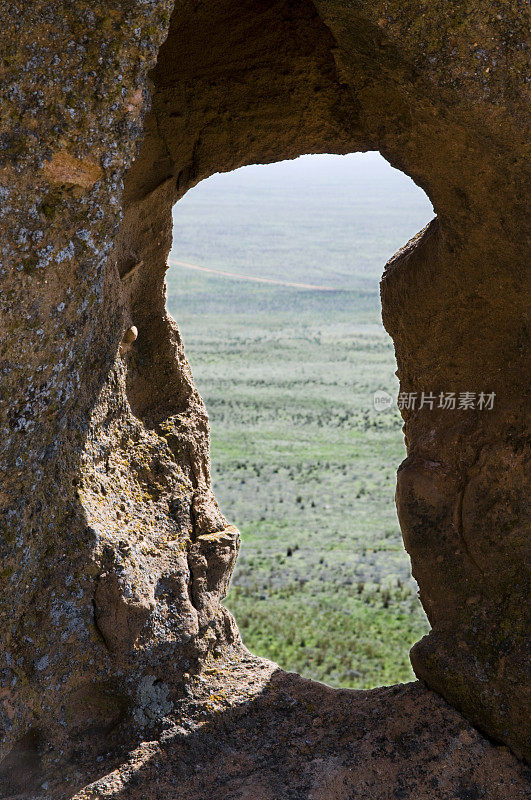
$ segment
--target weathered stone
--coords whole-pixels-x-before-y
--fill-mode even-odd
[[[217,506],[210,487],[207,415],[192,380],[177,327],[165,311],[164,277],[171,240],[171,207],[187,189],[213,172],[310,153],[377,149],[427,191],[438,217],[388,264],[382,282],[383,320],[395,343],[402,392],[496,392],[493,411],[422,409],[404,411],[408,457],[399,470],[397,504],[405,542],[433,630],[411,653],[415,672],[483,731],[521,756],[527,751],[523,610],[526,598],[524,489],[529,472],[523,436],[530,401],[522,392],[526,350],[525,141],[526,18],[519,0],[432,3],[251,0],[175,4],[167,0],[11,3],[2,6],[0,157],[1,294],[0,397],[0,727],[2,731],[4,795],[73,797],[56,776],[66,775],[76,787],[117,767],[121,788],[83,796],[135,797],[119,768],[120,750],[160,736],[197,675],[214,652],[244,655],[234,623],[222,605],[239,540]],[[416,720],[420,736],[446,743],[445,726],[458,719],[482,751],[482,790],[490,797],[523,797],[522,776],[514,758],[480,737],[455,711],[437,726],[427,713]],[[353,797],[366,773],[342,760],[332,762],[308,748],[300,754],[306,772],[323,776],[300,790],[301,797]],[[339,709],[385,703],[388,689],[367,695],[340,693]],[[267,776],[256,761],[247,791],[267,797]],[[433,790],[449,798],[470,766],[451,757],[457,783]],[[199,784],[172,761],[168,772],[192,793]],[[447,706],[419,685],[412,692],[427,708]],[[389,762],[400,757],[412,776],[420,762],[400,755],[400,742],[385,755]],[[227,708],[238,704],[237,687],[227,679]],[[499,767],[512,789],[492,788]],[[390,736],[388,727],[377,724],[364,735]],[[323,688],[307,684],[304,690],[322,703]],[[286,706],[265,717],[281,725]],[[332,751],[340,747],[331,730],[325,737]],[[248,699],[250,712],[260,715],[260,704]],[[254,661],[241,682],[253,681]],[[392,790],[382,781],[381,798]],[[398,689],[394,703],[410,690]]]

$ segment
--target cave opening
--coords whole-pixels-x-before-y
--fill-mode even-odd
[[[0,782],[7,790],[80,797],[102,792],[120,796],[174,795],[210,797],[223,785],[239,796],[343,796],[362,784],[373,796],[391,796],[415,786],[416,796],[506,796],[509,784],[523,798],[523,774],[506,747],[519,757],[528,756],[526,705],[526,566],[529,459],[524,442],[530,407],[525,385],[528,254],[525,247],[525,35],[518,2],[499,14],[438,4],[422,13],[406,4],[339,3],[328,0],[258,0],[161,3],[43,4],[43,13],[24,16],[19,4],[7,4],[6,29],[17,30],[4,60],[7,132],[2,138],[3,260],[2,427],[2,571],[0,694],[3,763]],[[418,682],[367,692],[337,691],[288,673],[246,651],[224,602],[240,536],[220,511],[211,488],[208,418],[188,365],[178,327],[166,310],[166,261],[172,245],[172,207],[211,174],[314,154],[378,151],[426,191],[438,216],[391,259],[381,281],[382,317],[394,344],[402,393],[466,396],[465,406],[403,409],[408,455],[398,469],[396,503],[402,533],[431,629],[409,653]],[[262,323],[261,333],[240,337],[234,305],[223,316],[230,347],[219,374],[228,383],[240,354],[254,353],[260,402],[251,404],[242,380],[235,391],[238,404],[263,411],[273,382],[267,374],[281,352],[291,367],[282,391],[299,381],[288,402],[272,404],[269,445],[292,458],[301,442],[308,448],[305,464],[335,475],[334,499],[366,474],[349,475],[355,418],[346,412],[334,426],[323,411],[341,407],[332,373],[348,333],[337,321],[339,296],[355,290],[324,283],[319,290],[330,307],[294,336],[292,309],[274,326],[246,305],[247,322]],[[256,459],[227,479],[238,498],[248,492],[259,509],[258,485],[290,490],[266,525],[319,518],[314,539],[325,554],[318,562],[328,604],[319,618],[309,588],[304,637],[292,595],[270,597],[276,585],[251,588],[263,606],[260,634],[272,617],[292,625],[291,645],[321,658],[314,634],[339,637],[347,657],[357,649],[347,635],[353,617],[332,571],[338,507],[315,493],[311,469],[267,473]],[[281,298],[300,294],[297,326],[318,302],[312,276],[280,275],[246,288],[277,287],[267,312],[280,317]],[[220,292],[203,291],[196,305],[206,356],[214,364],[223,338],[211,320],[231,277],[218,275]],[[339,522],[367,528],[364,486]],[[274,575],[301,565],[303,547],[285,541]],[[296,429],[309,420],[328,450],[317,452]],[[373,437],[367,450],[374,459],[386,425],[362,425]],[[322,678],[351,686],[361,676],[340,674],[341,664]],[[225,463],[214,440],[214,479],[219,489]],[[351,332],[349,354],[365,351],[360,330]],[[193,311],[189,292],[176,313],[177,324]],[[211,399],[191,344],[193,367],[210,406]],[[365,583],[345,584],[362,603]],[[376,416],[369,400],[368,420],[391,420],[390,411]],[[317,384],[326,402],[310,403]],[[496,400],[489,408],[480,403],[485,391]],[[352,405],[354,380],[342,389]],[[308,392],[301,420],[293,416]],[[379,672],[376,683],[398,679]],[[366,367],[368,389],[376,370]]]
[[[166,311],[165,273],[172,244],[172,209],[177,201],[210,176],[253,164],[266,165],[303,155],[378,151],[426,192],[438,216],[392,258],[381,281],[382,317],[394,344],[402,392],[408,394],[505,392],[506,404],[491,415],[476,409],[403,409],[408,453],[398,470],[396,502],[400,524],[431,631],[413,646],[410,655],[415,675],[499,739],[507,741],[507,707],[515,730],[522,714],[516,679],[506,682],[507,663],[489,629],[489,619],[500,620],[499,631],[514,627],[515,616],[503,601],[509,585],[521,587],[521,543],[502,550],[509,572],[497,568],[500,544],[492,532],[513,524],[510,509],[518,507],[511,487],[502,505],[492,501],[492,488],[510,464],[519,463],[519,480],[524,473],[521,453],[513,448],[509,396],[517,397],[522,368],[493,332],[508,331],[506,341],[521,341],[521,316],[503,297],[514,297],[513,273],[525,274],[519,235],[508,237],[508,220],[521,218],[521,168],[495,139],[484,135],[484,116],[475,103],[462,105],[460,89],[451,102],[429,69],[424,75],[412,55],[409,25],[395,27],[361,5],[348,9],[348,26],[343,25],[343,14],[307,1],[264,0],[234,5],[224,1],[216,4],[188,4],[176,7],[145,91],[150,103],[143,121],[141,146],[125,175],[120,228],[112,251],[120,283],[109,306],[116,337],[135,327],[139,334],[124,360],[127,406],[147,437],[155,437],[168,463],[168,502],[162,511],[178,550],[173,578],[179,611],[163,617],[172,625],[191,625],[193,644],[188,648],[201,667],[206,652],[239,642],[238,633],[222,603],[237,552],[237,535],[220,512],[211,487],[208,425],[205,407],[193,381],[178,328]],[[510,668],[520,676],[521,624],[519,619]],[[491,202],[503,190],[509,212],[501,219],[498,205]],[[505,384],[507,368],[516,388],[513,396]],[[503,444],[498,433],[502,416],[508,432]],[[485,669],[492,677],[486,690]]]
[[[431,219],[434,210],[424,192],[376,152],[342,156],[322,154],[269,164],[248,166],[203,180],[173,207],[173,247],[168,260],[167,309],[177,321],[198,390],[206,404],[210,419],[213,488],[225,516],[241,530],[243,541],[226,604],[233,613],[248,649],[300,674],[336,686],[364,689],[413,679],[408,648],[429,629],[399,529],[394,500],[395,469],[405,456],[397,399],[398,385],[392,341],[382,326],[378,283],[387,259]]]

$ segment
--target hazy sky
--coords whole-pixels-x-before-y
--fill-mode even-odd
[[[409,177],[394,168],[376,151],[365,153],[355,153],[343,156],[326,154],[306,155],[293,160],[289,160],[266,165],[253,165],[241,168],[230,173],[217,174],[208,179],[208,183],[212,188],[223,185],[228,188],[259,183],[265,187],[269,185],[295,185],[299,188],[333,183],[347,186],[360,182],[364,183],[368,181],[391,187],[409,188],[421,192]]]
[[[272,164],[247,166],[229,173],[217,174],[201,182],[184,196],[174,207],[174,237],[172,256],[195,264],[276,279],[289,272],[293,280],[317,283],[327,282],[345,288],[376,286],[386,260],[433,218],[433,209],[426,195],[410,178],[390,166],[378,152],[364,154],[338,155],[311,155]]]

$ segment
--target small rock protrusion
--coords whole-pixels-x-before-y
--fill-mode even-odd
[[[133,325],[126,330],[124,334],[121,342],[120,349],[121,354],[128,352],[138,336],[138,329]]]

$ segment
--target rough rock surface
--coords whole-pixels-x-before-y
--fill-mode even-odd
[[[483,798],[490,800],[526,800],[528,769],[503,746],[494,746],[439,696],[417,682],[369,691],[336,690],[281,671],[270,662],[252,656],[241,647],[229,647],[221,657],[207,658],[201,676],[186,676],[177,706],[165,719],[159,735],[130,748],[126,754],[101,748],[101,753],[89,760],[81,751],[61,772],[25,771],[26,784],[13,782],[13,790],[32,800],[145,800],[180,800],[216,798],[227,800],[402,800],[467,800]]]
[[[524,432],[530,400],[522,392],[526,350],[525,80],[527,20],[521,0],[447,0],[443,2],[280,1],[94,0],[12,0],[2,5],[0,154],[1,308],[0,372],[0,726],[4,759],[0,769],[0,797],[75,797],[117,797],[154,796],[208,797],[217,779],[228,797],[358,797],[520,797],[525,789],[515,755],[481,737],[459,713],[520,758],[530,751],[526,734],[525,608],[526,458]],[[343,153],[376,148],[427,191],[438,217],[387,264],[382,283],[383,321],[394,339],[402,392],[496,392],[493,410],[410,409],[404,412],[408,456],[398,472],[397,502],[402,531],[433,631],[411,651],[416,674],[458,711],[420,684],[365,693],[337,692],[277,672],[265,662],[247,661],[234,622],[222,604],[238,548],[238,532],[223,518],[210,488],[207,415],[193,383],[176,325],[165,313],[164,272],[171,239],[171,206],[194,184],[216,171],[313,152]],[[226,710],[197,728],[197,713],[211,713],[197,686],[211,659],[232,664],[219,688]],[[296,699],[293,740],[284,732],[291,694]],[[99,790],[80,787],[115,770]],[[315,728],[303,704],[320,709]],[[426,747],[413,748],[407,726]],[[457,730],[476,755],[470,762]],[[156,760],[165,761],[155,789]]]

